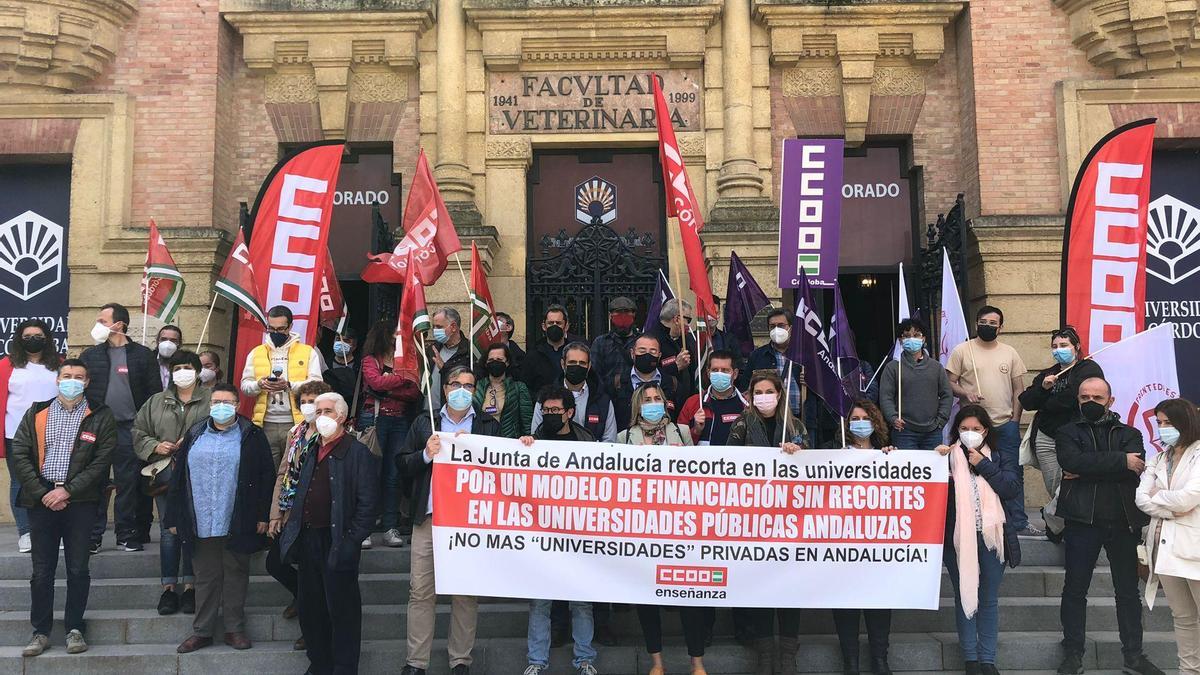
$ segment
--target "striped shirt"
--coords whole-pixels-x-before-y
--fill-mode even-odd
[[[788,394],[789,407],[795,416],[802,417],[800,390],[798,382],[798,375],[802,372],[800,366],[792,365],[792,377]],[[784,382],[786,387],[788,380],[788,369],[790,361],[786,355],[776,349],[771,349],[776,361],[777,371],[780,377]]]
[[[57,397],[51,403],[49,408],[45,441],[46,451],[41,470],[42,477],[53,483],[61,483],[66,481],[72,452],[78,435],[81,424],[88,411],[88,407],[82,400],[72,409],[65,408]]]

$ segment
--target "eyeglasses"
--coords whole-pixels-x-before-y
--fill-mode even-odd
[[[976,324],[979,326],[985,326],[998,327],[1000,326],[1000,322],[996,320],[981,320]]]
[[[543,415],[560,415],[566,412],[566,409],[562,408],[544,408],[542,409]]]
[[[449,382],[446,386],[451,390],[464,389],[468,391],[473,391],[476,389],[476,385],[473,383]]]
[[[284,326],[280,327],[268,326],[267,328],[268,332],[273,333],[286,333],[290,331],[290,326]]]

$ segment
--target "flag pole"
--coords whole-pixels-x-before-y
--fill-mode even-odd
[[[972,340],[968,339],[967,343],[971,356],[972,366],[977,394],[982,394],[981,383],[978,372],[976,358],[973,346]]]
[[[143,322],[141,340],[143,346],[147,346],[148,314],[148,309],[150,290],[150,278],[147,276],[145,287],[143,291]]]
[[[468,317],[471,334],[468,339],[469,343],[469,365],[470,369],[474,374],[474,354],[475,350],[474,339],[474,313],[475,309],[473,295],[471,286],[465,274],[458,251],[455,251],[454,258],[456,263],[466,290],[468,294]]]
[[[843,448],[848,447],[846,433],[846,419],[844,415],[839,416],[841,421],[841,432],[842,444]],[[842,383],[841,357],[836,357],[836,361],[837,373],[840,385],[844,388],[844,383]]]
[[[423,333],[418,333],[418,337],[421,347],[421,358],[425,363],[424,374],[427,396],[426,396],[430,415],[431,429],[436,429],[435,420],[433,410],[433,401],[432,382],[429,365],[427,359],[426,345]]]
[[[214,292],[211,304],[205,319],[196,348],[197,353],[199,352],[202,346],[210,321],[217,300],[218,294]]]
[[[898,392],[897,395],[897,417],[902,420],[903,400],[903,381],[902,377],[904,353],[902,349],[898,362],[897,375]]]
[[[781,403],[785,408],[783,442],[788,442],[791,438],[790,434],[789,421],[791,416],[790,405],[790,389],[792,382],[792,376],[793,362],[789,357],[788,362],[788,368],[784,391],[781,398]]]

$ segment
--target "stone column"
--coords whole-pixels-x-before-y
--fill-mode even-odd
[[[438,0],[436,73],[437,89],[437,143],[438,153],[434,171],[442,196],[451,210],[477,210],[474,206],[474,188],[470,170],[466,163],[466,75],[465,16],[461,0]],[[450,205],[455,202],[460,203],[457,208]]]
[[[763,185],[758,166],[753,156],[753,116],[752,93],[753,78],[751,54],[751,15],[750,0],[725,0],[722,33],[723,121],[723,141],[724,157],[717,180],[718,198],[733,197],[760,197]]]

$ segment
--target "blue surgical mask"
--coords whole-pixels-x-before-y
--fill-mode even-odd
[[[1159,437],[1163,444],[1169,446],[1174,447],[1179,440],[1180,434],[1179,430],[1173,427],[1159,427]]]
[[[1052,349],[1052,355],[1056,362],[1064,366],[1073,362],[1075,358],[1073,349],[1066,347]]]
[[[904,351],[911,354],[918,352],[924,347],[924,338],[909,337],[902,339],[901,344]]]
[[[651,423],[656,423],[662,419],[665,414],[665,405],[661,402],[649,402],[641,404],[640,413],[642,418]]]
[[[715,389],[722,392],[728,390],[732,384],[732,378],[731,374],[722,372],[710,372],[709,377],[711,385]]]
[[[869,420],[851,420],[848,425],[850,432],[855,436],[861,439],[869,438],[874,430],[873,423]]]
[[[464,389],[452,389],[447,396],[447,404],[452,409],[460,412],[465,411],[472,406],[472,393]]]
[[[434,327],[432,331],[433,336],[434,340],[440,344],[445,344],[449,338],[446,330],[443,328]]]
[[[336,355],[343,357],[350,353],[351,347],[349,343],[340,340],[333,343],[333,350]]]
[[[235,418],[236,414],[236,407],[233,403],[223,402],[212,403],[210,410],[210,414],[213,420],[220,424],[227,424]]]
[[[67,379],[58,381],[57,385],[59,393],[66,399],[73,400],[77,398],[83,393],[85,386],[81,380],[73,379]]]

